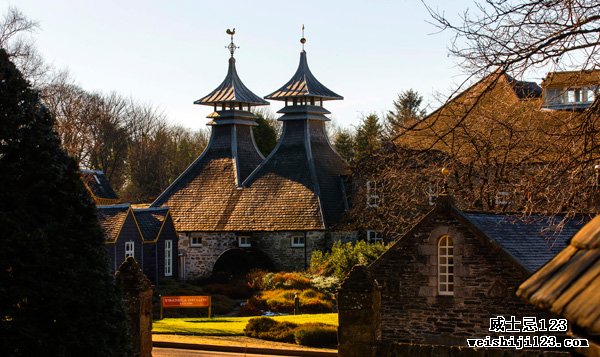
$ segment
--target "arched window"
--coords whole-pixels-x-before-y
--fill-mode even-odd
[[[443,235],[438,242],[438,293],[441,295],[453,295],[454,289],[454,280],[453,271],[454,273],[453,244],[452,239],[447,235]]]

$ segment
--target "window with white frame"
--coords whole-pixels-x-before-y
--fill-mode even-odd
[[[173,258],[173,244],[172,246],[173,241],[171,240],[165,240],[165,258],[164,275],[167,276],[172,276]]]
[[[370,180],[366,182],[366,203],[368,207],[378,207],[383,204],[384,197],[383,190],[383,182]]]
[[[238,246],[241,247],[251,247],[251,237],[249,236],[239,236],[238,239]]]
[[[373,243],[383,243],[383,239],[382,235],[380,231],[368,230],[367,231],[367,241]]]
[[[125,258],[132,257],[134,257],[135,250],[135,246],[134,241],[127,241],[129,242],[125,242]]]
[[[454,295],[454,267],[453,246],[452,237],[445,235],[438,240],[438,291],[439,295]]]
[[[435,205],[437,199],[439,195],[439,187],[438,183],[430,183],[427,188],[428,204],[431,206]]]
[[[202,246],[202,237],[194,234],[192,234],[190,238],[190,246],[193,247],[198,247]]]
[[[304,247],[305,245],[305,238],[303,234],[296,234],[291,237],[291,246],[294,247]]]
[[[495,200],[495,205],[498,206],[504,206],[508,204],[510,200],[510,192],[506,191],[499,191],[496,193]]]

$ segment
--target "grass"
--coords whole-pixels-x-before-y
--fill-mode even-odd
[[[152,333],[167,334],[198,335],[229,336],[244,336],[243,330],[250,319],[255,317],[219,317],[210,319],[206,318],[166,318],[162,320],[154,320]],[[271,317],[277,321],[287,321],[299,324],[313,322],[319,322],[338,326],[338,317],[337,313],[329,313],[327,314],[314,314],[275,316]]]

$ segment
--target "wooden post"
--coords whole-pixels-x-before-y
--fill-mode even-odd
[[[164,319],[163,318],[163,299],[164,299],[161,295],[160,298],[160,320]]]
[[[212,314],[211,316],[212,299],[209,295],[209,299],[208,314],[208,318],[211,318]]]

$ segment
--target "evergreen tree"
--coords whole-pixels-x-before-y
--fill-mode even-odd
[[[337,132],[335,136],[333,145],[338,154],[344,158],[348,163],[354,163],[354,139],[351,132],[347,129],[342,129]]]
[[[277,142],[277,132],[275,127],[272,122],[275,119],[265,118],[262,112],[256,112],[257,117],[256,121],[258,124],[258,126],[253,127],[253,135],[257,146],[261,153],[266,156],[273,150]]]
[[[2,356],[125,356],[130,352],[126,318],[114,279],[109,273],[103,242],[103,235],[96,217],[95,208],[82,183],[74,160],[65,154],[53,129],[54,119],[40,102],[40,98],[9,60],[7,53],[0,48],[0,247],[0,352]]]
[[[398,134],[401,129],[420,120],[425,117],[425,110],[420,108],[422,101],[422,97],[416,91],[409,89],[398,95],[398,99],[393,102],[394,109],[387,114],[385,128],[387,136],[391,138]]]
[[[362,118],[361,122],[357,128],[354,143],[354,150],[355,160],[359,161],[369,156],[381,148],[382,144],[383,127],[379,121],[377,114],[371,114]]]

